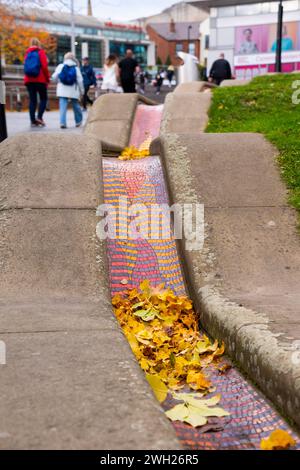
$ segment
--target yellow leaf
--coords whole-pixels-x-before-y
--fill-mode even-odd
[[[209,388],[211,384],[206,378],[203,374],[202,372],[194,371],[196,370],[192,370],[188,372],[188,374],[186,380],[190,387],[191,388],[195,390],[202,390],[209,389]]]
[[[178,404],[171,409],[166,412],[165,413],[170,420],[173,421],[179,421],[184,422],[187,417],[188,417],[189,413],[187,407],[183,404]]]
[[[192,405],[188,405],[189,409],[190,409],[191,413],[199,414],[203,417],[225,417],[230,415],[230,413],[226,411],[219,407],[217,407],[211,408],[203,404],[202,406],[201,404],[196,406]]]
[[[149,280],[145,280],[140,283],[140,289],[145,295],[149,296],[150,294],[150,284]]]
[[[209,352],[214,352],[217,350],[218,346],[218,341],[216,340],[212,345],[208,337],[205,335],[202,340],[200,340],[197,344],[197,350],[199,354],[203,354]]]
[[[296,444],[295,440],[290,436],[288,432],[284,430],[279,429],[274,431],[273,431],[267,439],[262,439],[260,445],[262,450],[282,450],[287,449],[291,447],[294,447]]]
[[[184,384],[181,384],[178,380],[174,378],[170,378],[168,381],[168,387],[173,390],[179,390],[183,388]]]
[[[158,375],[154,375],[146,374],[146,377],[148,382],[152,388],[155,395],[158,401],[161,403],[166,399],[168,393],[168,389],[166,386],[159,377]]]
[[[145,371],[149,370],[150,367],[148,361],[144,358],[142,358],[140,362],[141,368]]]

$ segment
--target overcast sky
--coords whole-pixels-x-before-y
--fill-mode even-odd
[[[165,8],[175,3],[177,3],[181,0],[92,0],[93,13],[95,17],[116,20],[120,20],[124,21],[154,14],[159,13]],[[74,0],[75,10],[79,13],[85,14],[87,11],[87,0]],[[58,9],[55,6],[60,4],[60,0],[53,0],[54,9]],[[70,0],[62,0],[63,3],[68,4]]]

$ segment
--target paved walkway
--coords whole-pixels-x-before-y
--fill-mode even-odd
[[[59,110],[45,112],[44,119],[47,124],[47,128],[31,128],[29,120],[28,112],[6,112],[7,121],[8,135],[11,136],[26,132],[32,132],[36,133],[43,132],[56,132],[69,133],[71,132],[80,134],[81,130],[76,128],[74,122],[73,111],[69,108],[67,116],[68,129],[62,131],[59,126]],[[156,95],[154,87],[148,85],[146,91],[146,97],[163,104],[168,93],[174,89],[163,85],[160,95]],[[86,121],[87,113],[84,113],[84,122]]]
[[[81,129],[75,127],[73,114],[72,110],[68,110],[67,121],[69,128],[64,130],[60,129],[59,124],[59,111],[50,111],[45,113],[44,118],[47,125],[45,128],[31,128],[29,119],[28,112],[6,112],[8,135],[11,136],[26,132],[40,133],[41,132],[56,132],[69,133],[71,132],[76,133],[80,133]],[[84,123],[88,114],[84,113]]]

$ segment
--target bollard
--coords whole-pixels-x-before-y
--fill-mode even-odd
[[[0,79],[0,142],[1,142],[7,138],[7,129],[6,125],[5,108],[5,86],[4,82]]]

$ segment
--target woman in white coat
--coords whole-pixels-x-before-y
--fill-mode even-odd
[[[119,88],[119,68],[117,62],[117,58],[114,54],[110,54],[112,55],[109,55],[105,62],[104,69],[104,74],[102,86],[102,90],[106,90],[108,93],[111,92],[118,92]]]
[[[57,97],[59,98],[60,118],[60,126],[63,130],[67,128],[66,116],[67,112],[68,102],[70,100],[73,108],[76,127],[80,127],[82,123],[83,117],[81,107],[79,102],[80,96],[84,93],[83,78],[77,61],[74,55],[70,52],[65,54],[63,63],[58,65],[52,76],[52,80],[58,81],[57,88]]]

